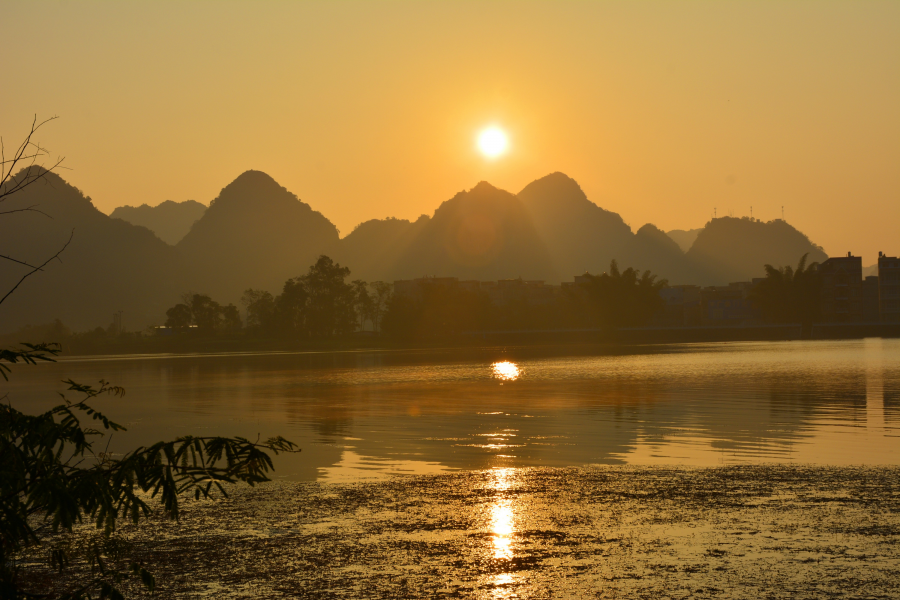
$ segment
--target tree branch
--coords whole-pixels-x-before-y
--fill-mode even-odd
[[[30,130],[10,160],[5,159],[5,146],[0,138],[0,202],[6,201],[6,197],[25,188],[40,179],[60,166],[64,159],[60,158],[49,168],[38,165],[42,173],[35,175],[30,167],[34,167],[38,159],[48,155],[48,151],[37,143],[31,141],[35,133],[46,123],[59,118],[55,116],[38,123],[36,114]],[[17,165],[21,162],[31,160],[24,175],[14,182],[12,188],[8,185]],[[27,153],[33,148],[33,154]]]
[[[40,270],[41,269],[30,264],[13,258],[5,255],[0,254],[0,258],[8,260],[12,262],[26,266],[33,269]]]
[[[35,207],[39,205],[33,205],[28,207],[19,209],[15,209],[6,211],[0,211],[0,215],[10,214],[12,213],[29,211],[27,212],[36,212],[45,216],[52,219],[52,217],[46,213],[35,208]]]
[[[0,301],[1,305],[19,286],[23,281],[31,275],[41,270],[53,260],[58,258],[58,257],[66,248],[70,243],[74,235],[74,228],[70,236],[70,237],[60,250],[39,266],[34,268],[30,271],[21,277],[14,287],[7,292]]]

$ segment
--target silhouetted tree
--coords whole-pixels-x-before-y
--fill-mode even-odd
[[[216,330],[229,329],[238,329],[242,326],[238,309],[232,304],[222,306],[207,295],[186,293],[183,297],[183,302],[167,310],[166,326],[176,329],[185,329],[192,325],[196,325],[199,330],[208,333]]]
[[[344,281],[350,274],[349,268],[342,267],[323,254],[311,268],[307,274],[299,278],[308,296],[306,324],[310,335],[317,337],[348,333],[354,330],[355,320],[353,287]]]
[[[281,294],[275,299],[277,325],[286,333],[307,335],[307,309],[308,295],[301,278],[294,278],[286,281]]]
[[[388,306],[388,302],[391,300],[393,285],[382,281],[376,281],[370,285],[372,292],[371,296],[372,300],[371,313],[373,328],[377,331],[381,331],[381,322]]]
[[[167,310],[166,313],[167,319],[164,326],[174,329],[183,330],[188,328],[193,322],[193,317],[191,309],[188,305],[180,303]]]
[[[369,293],[368,284],[364,281],[355,279],[352,283],[354,299],[354,305],[358,320],[358,328],[361,332],[364,329],[366,320],[370,320],[375,321],[372,317],[373,307],[373,299]]]
[[[46,215],[36,205],[7,210],[3,209],[2,204],[12,195],[19,192],[42,179],[49,173],[60,167],[64,159],[60,158],[48,167],[37,163],[49,155],[49,151],[31,140],[35,134],[44,124],[57,118],[53,117],[38,123],[35,115],[30,131],[8,160],[0,143],[0,216],[7,216],[15,213],[34,212]],[[0,305],[30,276],[40,271],[59,256],[68,246],[74,234],[74,230],[68,240],[57,252],[40,264],[36,264],[0,253],[0,260],[11,262],[25,268],[24,272],[12,286],[0,297]],[[14,177],[13,174],[17,168],[22,168]]]
[[[642,273],[632,268],[620,272],[616,261],[612,259],[609,271],[598,276],[586,275],[588,281],[582,285],[588,294],[589,301],[594,307],[602,325],[613,327],[625,327],[646,325],[655,313],[664,307],[664,302],[658,292],[668,284],[665,279],[659,280],[647,270]]]
[[[219,304],[206,295],[194,294],[190,296],[187,303],[190,307],[194,324],[202,331],[210,331],[216,329],[219,323],[221,308]]]
[[[766,276],[751,292],[750,298],[759,308],[765,320],[778,323],[801,323],[807,330],[821,315],[821,275],[816,269],[817,263],[806,265],[808,255],[804,254],[799,261],[796,270],[789,265],[777,269],[769,264],[764,265]]]
[[[152,501],[160,503],[167,518],[178,519],[180,499],[189,494],[196,499],[211,497],[215,491],[227,496],[223,483],[244,482],[252,485],[266,481],[273,462],[266,452],[296,451],[296,446],[278,436],[260,444],[241,438],[205,437],[182,437],[170,442],[160,442],[117,456],[105,454],[92,447],[97,437],[126,429],[90,407],[88,402],[102,394],[124,395],[124,390],[102,381],[97,388],[66,381],[69,391],[81,396],[71,400],[63,394],[63,403],[39,415],[29,415],[0,403],[0,597],[14,599],[55,597],[85,600],[92,598],[123,598],[117,587],[131,578],[143,583],[151,593],[155,585],[154,577],[123,549],[123,540],[117,533],[117,525],[123,518],[136,524],[150,515]],[[74,561],[84,564],[88,574],[67,585],[58,580],[54,595],[40,594],[40,580],[26,576],[40,556],[60,577]],[[59,351],[58,345],[27,345],[23,351],[0,350],[0,375],[10,371],[5,363],[51,361]],[[66,536],[80,523],[94,524],[96,533],[80,533],[81,541],[73,544]]]
[[[122,599],[121,584],[135,578],[152,593],[156,580],[129,554],[115,529],[122,518],[136,524],[149,515],[153,501],[161,503],[165,516],[178,519],[180,500],[188,493],[196,499],[211,497],[214,490],[228,496],[223,483],[245,482],[251,485],[267,481],[272,462],[267,452],[295,451],[297,446],[279,437],[258,444],[242,438],[183,437],[138,448],[117,457],[92,447],[98,436],[125,429],[88,405],[90,400],[104,393],[122,396],[125,391],[102,380],[97,388],[67,380],[68,390],[82,396],[73,400],[61,394],[63,403],[37,416],[26,414],[7,404],[0,404],[0,598],[24,599],[57,597],[78,600],[93,598]],[[12,364],[54,361],[61,348],[56,342],[0,349],[0,376],[8,380]],[[40,179],[42,175],[20,177],[10,184],[6,173],[0,170],[0,200]],[[42,149],[27,157],[36,128],[33,123],[31,133],[10,162],[0,157],[3,170],[9,163],[41,156]],[[30,269],[0,300],[0,304],[30,275],[40,270],[48,261],[37,267],[3,256]],[[65,572],[74,563],[84,568],[77,579],[65,582]],[[81,532],[73,544],[74,527],[93,524],[96,532]],[[48,564],[56,577],[34,573]],[[53,593],[46,593],[48,579]]]
[[[242,327],[242,323],[239,311],[236,306],[232,304],[229,304],[223,307],[220,307],[220,317],[218,325],[220,328],[228,330],[237,330]]]
[[[252,329],[269,330],[273,328],[276,314],[276,308],[275,299],[269,291],[247,289],[242,296],[241,302],[245,308],[247,315],[247,327]]]

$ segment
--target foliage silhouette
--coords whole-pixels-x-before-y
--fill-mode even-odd
[[[202,332],[211,332],[217,330],[230,330],[239,329],[242,325],[238,309],[232,303],[224,307],[206,295],[188,293],[183,297],[183,302],[172,307],[166,311],[167,319],[165,323],[166,327],[178,330],[184,330],[195,325]]]
[[[137,561],[109,559],[110,552],[120,518],[136,524],[151,514],[151,501],[159,502],[167,518],[178,519],[180,496],[190,493],[197,499],[211,497],[215,491],[227,496],[224,483],[244,482],[250,485],[268,481],[268,472],[274,467],[267,452],[299,451],[293,443],[278,437],[259,443],[240,438],[186,436],[136,449],[119,458],[93,449],[94,440],[108,432],[125,431],[124,427],[89,406],[88,401],[102,394],[124,395],[124,390],[101,380],[97,388],[67,380],[68,390],[81,397],[73,401],[62,393],[63,403],[40,415],[27,415],[7,405],[0,406],[0,595],[4,598],[29,598],[41,596],[23,584],[26,568],[21,566],[19,558],[43,553],[51,568],[61,575],[76,561],[86,562],[88,574],[75,579],[62,598],[122,598],[118,586],[130,579],[139,579],[151,592],[156,585],[152,575]],[[59,353],[58,345],[28,345],[24,350],[4,350],[0,358],[8,363],[50,361]],[[72,547],[64,534],[71,534],[81,525],[92,525],[101,534],[93,543]]]
[[[777,269],[769,264],[764,265],[766,276],[752,291],[750,297],[760,309],[765,320],[777,323],[801,323],[807,332],[813,323],[821,317],[821,276],[816,268],[818,263],[805,264],[809,254],[804,254],[799,261],[796,270],[789,265]]]
[[[37,163],[49,155],[49,151],[31,140],[43,125],[57,118],[52,117],[39,123],[36,115],[29,132],[23,141],[17,148],[10,159],[6,158],[5,147],[0,139],[0,204],[6,202],[12,195],[20,192],[46,177],[49,173],[61,167],[64,158],[58,158],[49,168]],[[22,266],[28,269],[0,299],[0,305],[29,277],[42,270],[65,250],[71,242],[74,230],[63,246],[54,254],[38,265],[0,253],[0,259]],[[0,217],[16,213],[34,212],[46,216],[50,216],[34,205],[8,209],[4,207],[0,208]],[[25,167],[13,178],[13,172],[20,166]]]
[[[647,270],[642,273],[630,267],[621,272],[615,259],[610,262],[609,272],[598,276],[586,275],[587,281],[582,284],[595,311],[600,325],[608,327],[631,327],[644,325],[665,305],[659,293],[661,289],[667,286],[667,280],[659,280]]]
[[[289,279],[284,283],[281,294],[276,297],[264,290],[246,289],[241,302],[247,311],[247,320],[251,333],[273,333],[302,338],[321,338],[347,334],[362,328],[365,321],[377,319],[378,302],[384,302],[383,296],[370,297],[367,283],[357,279],[351,284],[344,282],[350,273],[349,268],[342,267],[328,256],[322,255],[305,275]]]
[[[67,599],[124,598],[119,586],[134,578],[152,592],[156,581],[144,567],[124,554],[116,534],[119,519],[127,519],[136,524],[151,513],[150,502],[159,502],[167,518],[178,519],[180,496],[191,492],[195,499],[209,498],[216,492],[228,495],[222,484],[242,482],[252,485],[266,481],[273,466],[269,453],[300,451],[294,444],[278,436],[261,443],[241,438],[187,436],[138,448],[119,457],[93,450],[97,437],[126,429],[91,407],[87,402],[102,394],[124,395],[124,390],[101,380],[97,388],[66,380],[67,390],[79,396],[75,401],[60,393],[63,403],[39,415],[30,415],[13,408],[11,404],[0,405],[0,597],[14,599],[48,597],[28,575],[35,558],[42,555],[57,574],[72,574],[73,561],[84,565],[66,590],[59,582],[54,583],[54,596]],[[32,165],[47,152],[29,140],[39,126],[34,123],[28,136],[10,161],[0,157],[0,203],[51,172]],[[0,373],[7,382],[13,365],[52,362],[62,349],[58,343],[41,343],[0,350]],[[205,323],[210,313],[227,325],[241,325],[235,306],[221,307],[209,299],[194,295],[188,308],[193,318]],[[1,304],[30,275],[39,271],[49,262],[36,266],[4,256],[31,269],[0,300]],[[11,180],[8,174],[19,161],[31,159],[32,166]],[[87,536],[80,530],[81,543],[70,543],[76,528],[92,526],[99,536]],[[34,206],[6,213],[36,210]]]

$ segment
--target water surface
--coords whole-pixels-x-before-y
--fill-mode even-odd
[[[103,378],[127,389],[126,397],[97,399],[94,404],[128,427],[129,432],[113,436],[109,448],[118,451],[181,435],[240,435],[254,439],[279,434],[299,444],[303,453],[277,459],[277,477],[295,480],[344,481],[403,473],[428,474],[463,470],[538,466],[555,467],[607,464],[709,466],[748,463],[786,463],[900,465],[900,340],[869,339],[848,341],[774,342],[656,345],[615,349],[599,347],[359,352],[87,357],[66,358],[55,364],[17,367],[6,390],[14,407],[35,412],[57,403],[64,378],[92,384]]]

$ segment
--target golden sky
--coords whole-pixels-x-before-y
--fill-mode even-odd
[[[850,250],[874,264],[878,250],[900,255],[900,2],[365,2],[5,2],[0,36],[5,75],[0,98],[0,130],[8,147],[21,138],[33,115],[59,117],[38,139],[66,159],[64,177],[85,192],[106,213],[121,205],[192,199],[207,203],[245,169],[263,170],[333,221],[345,236],[361,221],[389,216],[414,218],[482,179],[514,192],[545,174],[560,170],[577,180],[593,202],[620,214],[635,229],[649,221],[664,229],[701,227],[714,212],[771,219],[781,214],[834,256]],[[491,162],[476,152],[477,132],[493,123],[508,132],[509,152]]]

